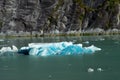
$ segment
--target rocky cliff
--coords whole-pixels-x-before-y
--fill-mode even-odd
[[[99,28],[101,30],[116,29],[120,29],[120,0],[0,0],[0,31],[3,32],[13,31],[17,33],[21,32],[19,31],[27,32],[25,31],[30,32],[35,31],[43,33],[55,33],[73,31],[85,31],[91,29],[97,29]]]

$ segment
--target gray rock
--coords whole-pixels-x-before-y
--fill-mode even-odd
[[[91,31],[97,32],[101,32],[105,30],[114,29],[120,29],[120,2],[116,2],[116,0],[113,2],[115,3],[111,5],[109,1],[103,0],[76,0],[79,2],[77,2],[74,0],[0,0],[0,31],[3,32],[7,33],[8,29],[9,30],[11,35],[15,32],[16,33],[14,34],[19,33],[19,35],[23,35],[23,33],[28,34],[33,32],[34,31],[35,31],[34,35],[37,34],[42,33],[46,33],[55,32],[53,33],[67,32],[80,31],[81,29],[81,32],[86,30],[86,32],[93,32]]]

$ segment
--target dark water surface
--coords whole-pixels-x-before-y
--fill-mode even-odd
[[[41,43],[48,42],[53,42],[68,41],[72,41],[76,43],[82,43],[84,47],[85,46],[88,46],[93,44],[96,46],[101,48],[103,50],[101,51],[95,52],[94,54],[90,55],[91,54],[81,55],[61,56],[46,56],[48,57],[32,56],[19,55],[9,56],[0,56],[0,80],[120,80],[120,36],[94,36],[90,37],[55,37],[35,38],[25,38],[3,39],[0,40],[0,47],[4,46],[8,46],[15,45],[19,48],[23,46],[27,46],[28,43],[33,42],[43,42]],[[90,67],[94,69],[94,72],[91,72],[91,73],[87,71]],[[103,69],[103,71],[97,71],[97,67],[98,69],[99,67]],[[90,43],[85,43],[86,41]]]

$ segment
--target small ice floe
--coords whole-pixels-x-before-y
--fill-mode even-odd
[[[16,46],[12,45],[12,49],[11,47],[2,47],[0,50],[0,52],[10,52],[8,51],[13,52],[17,52],[18,50]]]
[[[102,72],[104,70],[101,68],[97,68],[97,71]]]
[[[73,43],[77,42],[77,40],[73,40]]]
[[[88,41],[86,41],[82,43],[88,44],[91,42]]]
[[[88,47],[84,47],[85,49],[85,53],[88,53],[89,52],[90,54],[90,50],[92,54],[93,53],[96,51],[100,51],[102,49],[100,48],[99,48],[93,45],[92,45]]]
[[[94,72],[94,69],[92,68],[88,68],[88,72]]]
[[[101,37],[100,41],[104,41],[106,39],[102,38]]]
[[[5,40],[1,39],[0,38],[0,42],[3,42]]]
[[[8,53],[8,55],[15,52],[18,52],[18,50],[16,46],[12,45],[12,49],[11,47],[2,47],[0,50],[0,56],[3,55],[7,55]]]
[[[14,45],[12,45],[12,49],[14,52],[18,52],[18,48]]]
[[[0,49],[0,53],[1,52],[11,51],[12,50],[11,47],[3,47]]]

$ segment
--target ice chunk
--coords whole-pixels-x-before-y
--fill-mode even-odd
[[[18,51],[24,54],[27,53],[30,55],[42,56],[57,55],[71,55],[82,54],[86,54],[84,53],[89,54],[94,53],[96,51],[102,50],[99,48],[94,46],[94,45],[87,47],[83,47],[82,44],[74,44],[71,42],[58,42],[56,43],[32,43],[28,44],[28,47],[23,47]]]
[[[91,42],[88,41],[86,41],[82,43],[88,44]]]
[[[97,68],[97,71],[101,72],[104,71],[102,68]]]
[[[0,50],[0,56],[3,55],[14,55],[14,52],[15,54],[18,50],[16,46],[12,45],[12,49],[11,47],[2,47]]]
[[[14,52],[18,52],[18,48],[14,45],[12,45],[12,48]]]
[[[102,49],[100,48],[99,48],[93,45],[92,45],[88,47],[85,47],[84,52],[87,53],[94,53],[96,51],[100,51]]]
[[[94,72],[94,69],[92,68],[88,68],[88,72]]]
[[[12,50],[11,47],[2,47],[0,51],[0,52],[4,52],[3,53],[7,51],[11,51]]]
[[[1,39],[0,38],[0,42],[3,42],[5,40]]]
[[[2,47],[0,50],[1,53],[8,52],[17,52],[18,50],[16,46],[12,45],[12,49],[11,47]]]

